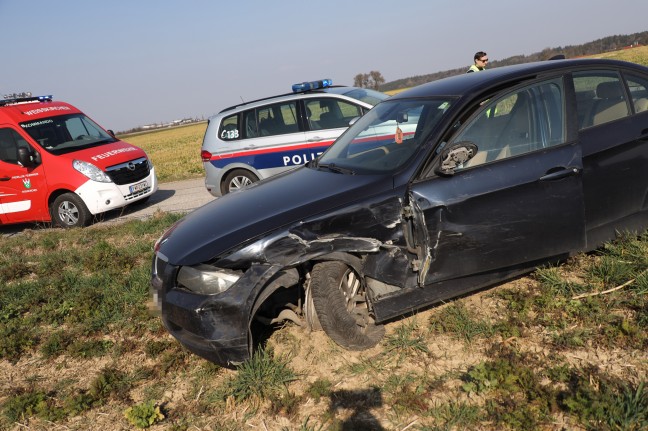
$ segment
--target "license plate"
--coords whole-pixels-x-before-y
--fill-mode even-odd
[[[148,188],[148,184],[147,181],[144,181],[130,186],[130,194],[137,193]]]

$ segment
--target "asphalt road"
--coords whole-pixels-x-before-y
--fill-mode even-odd
[[[157,212],[189,212],[215,199],[206,189],[204,185],[204,178],[159,184],[158,190],[146,203],[140,204],[135,203],[124,208],[106,213],[101,216],[101,220],[94,224],[117,222],[133,219],[145,219]],[[0,236],[9,236],[18,234],[26,229],[34,229],[43,228],[43,225],[27,223],[3,226],[0,225]]]
[[[105,221],[117,221],[131,219],[143,219],[149,217],[158,211],[165,212],[189,212],[215,199],[205,188],[204,178],[173,182],[160,184],[156,193],[144,204],[136,204],[128,206],[123,209],[109,213],[105,216]]]

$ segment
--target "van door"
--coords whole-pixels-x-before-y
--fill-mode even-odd
[[[35,153],[35,151],[21,135],[13,129],[8,127],[0,127],[0,220],[3,224],[49,220],[49,216],[47,204],[47,185],[42,162],[35,166],[25,167],[18,162],[18,147],[27,148]]]
[[[244,113],[244,125],[255,119],[257,128],[254,133],[250,133],[250,129],[246,128],[246,136],[252,139],[246,139],[239,141],[242,146],[241,153],[249,157],[243,162],[256,168],[263,177],[273,175],[289,167],[298,166],[308,162],[301,155],[305,141],[305,135],[299,126],[297,108],[297,101],[293,100],[263,106]]]

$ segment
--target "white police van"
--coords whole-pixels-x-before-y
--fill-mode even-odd
[[[292,93],[256,100],[227,108],[209,119],[201,150],[201,156],[206,173],[205,186],[211,194],[218,197],[252,183],[303,164],[316,158],[346,130],[353,119],[363,115],[376,104],[389,96],[371,89],[333,85],[330,79],[317,81],[303,82],[292,86]]]

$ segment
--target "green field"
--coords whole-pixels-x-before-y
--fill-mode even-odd
[[[260,352],[238,370],[223,369],[183,350],[165,331],[157,315],[148,309],[150,264],[154,240],[180,216],[160,213],[152,219],[70,230],[53,229],[29,230],[0,242],[0,430],[124,430],[151,426],[151,430],[378,430],[648,430],[648,234],[624,237],[592,254],[578,256],[560,266],[542,268],[533,274],[387,324],[385,338],[377,347],[361,352],[346,352],[320,332],[311,333],[291,323],[274,328]]]
[[[154,164],[159,182],[168,182],[203,177],[204,171],[200,155],[202,140],[207,126],[206,122],[128,135],[118,136],[122,139],[145,150]]]

